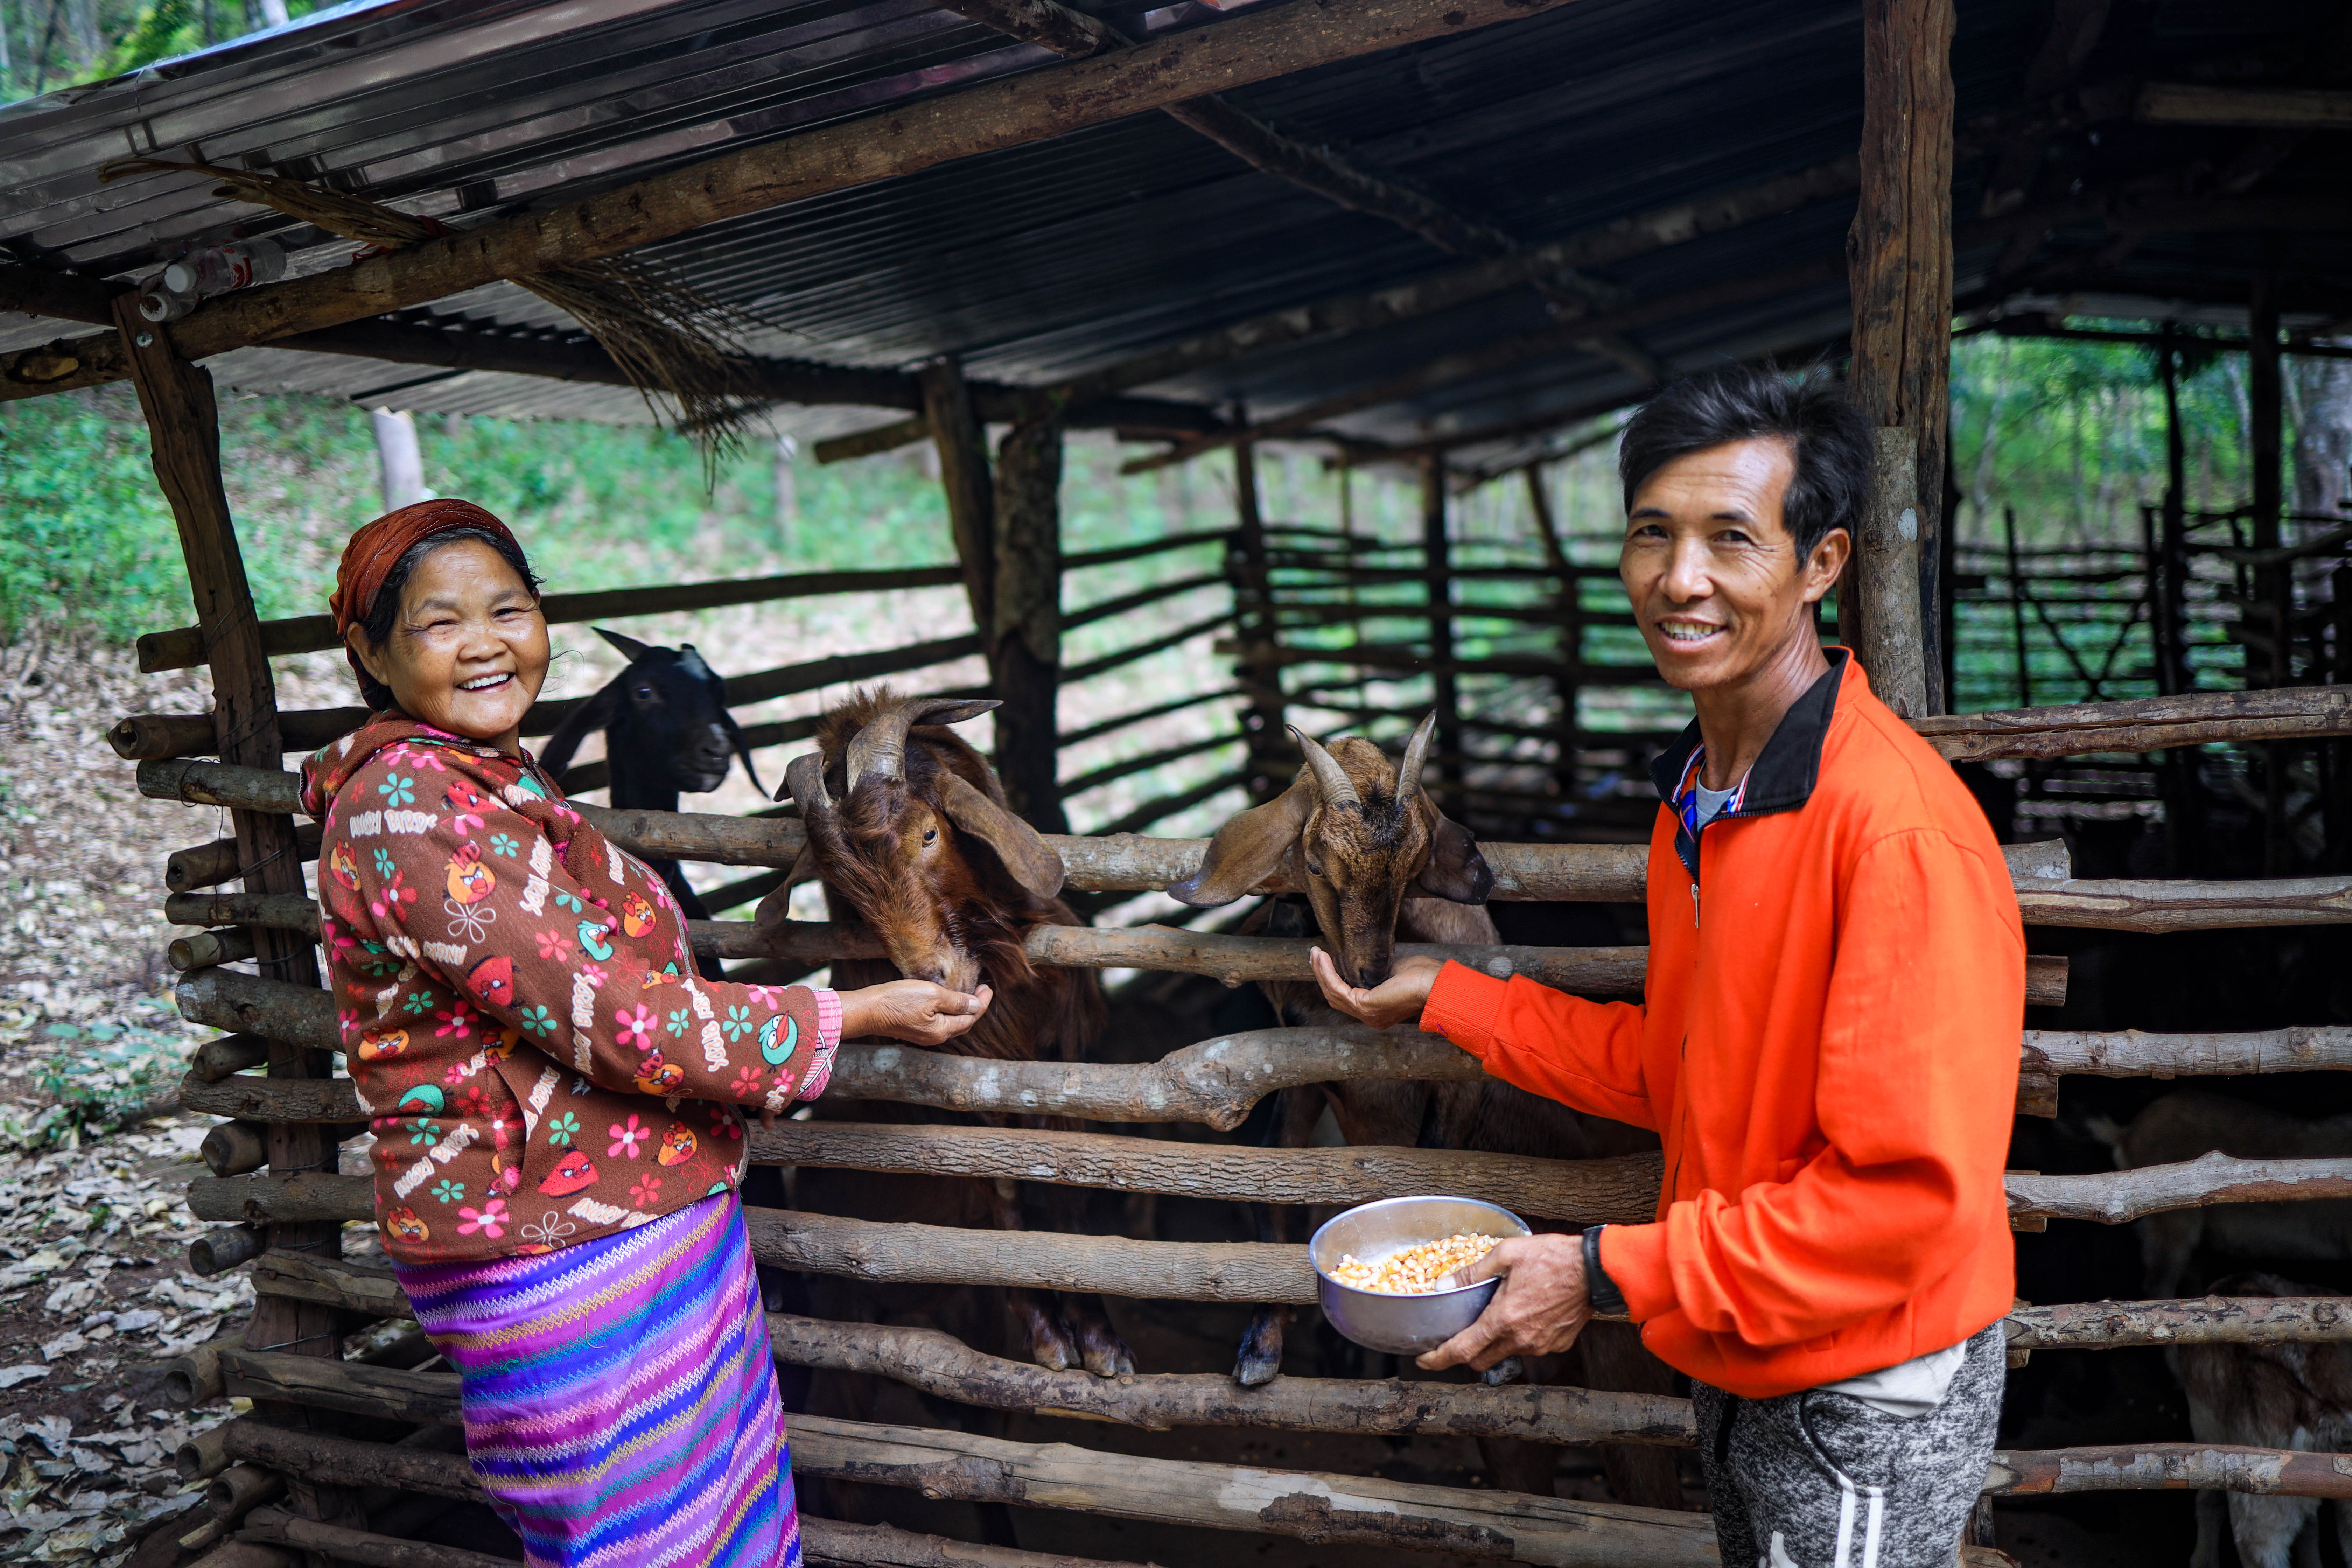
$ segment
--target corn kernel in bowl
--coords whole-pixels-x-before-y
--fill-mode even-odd
[[[1496,1244],[1498,1237],[1458,1234],[1408,1247],[1376,1261],[1361,1261],[1349,1253],[1328,1272],[1333,1280],[1354,1289],[1382,1294],[1425,1294],[1445,1288],[1446,1276],[1481,1258]]]

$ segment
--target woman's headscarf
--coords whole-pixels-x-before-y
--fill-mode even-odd
[[[341,559],[330,604],[339,638],[346,638],[350,627],[367,619],[388,575],[412,547],[436,535],[459,530],[477,530],[491,534],[520,552],[505,523],[475,503],[457,499],[435,499],[397,509],[363,526],[350,538]],[[346,646],[347,659],[364,682],[365,669]]]

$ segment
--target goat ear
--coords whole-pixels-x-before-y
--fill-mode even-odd
[[[1473,833],[1444,816],[1424,794],[1419,803],[1431,831],[1431,854],[1414,886],[1419,892],[1461,904],[1484,905],[1491,895],[1495,880],[1493,871],[1477,847]]]
[[[719,721],[736,755],[740,758],[748,776],[755,788],[762,794],[768,793],[766,787],[760,780],[753,763],[751,749],[744,732],[731,712],[722,708],[719,711]]]
[[[949,768],[939,772],[941,801],[950,820],[961,829],[989,844],[1015,879],[1033,895],[1045,900],[1057,896],[1065,881],[1065,869],[1058,856],[1030,826]]]
[[[950,725],[964,721],[1002,706],[1001,700],[933,698],[910,704],[913,710],[910,723],[919,725]]]
[[[651,646],[624,635],[601,627],[595,627],[596,634],[621,653],[632,663],[652,650]]]
[[[1206,908],[1232,903],[1275,872],[1297,841],[1319,797],[1312,770],[1302,766],[1293,784],[1273,802],[1243,812],[1231,818],[1215,833],[1198,872],[1167,888],[1167,895],[1185,904]]]
[[[596,691],[562,721],[549,737],[538,757],[544,771],[560,781],[585,735],[611,724],[616,710],[619,682],[615,681]]]

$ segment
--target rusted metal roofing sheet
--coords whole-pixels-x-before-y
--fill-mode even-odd
[[[144,276],[179,247],[250,230],[288,242],[297,273],[345,264],[349,244],[214,195],[208,180],[155,174],[101,186],[97,165],[125,153],[192,155],[319,180],[451,221],[562,200],[737,147],[1052,61],[921,0],[497,0],[486,5],[386,0],[345,6],[121,79],[0,109],[0,248],[31,263],[123,279]],[[1459,264],[1412,235],[1255,171],[1164,116],[1151,115],[781,207],[682,237],[651,253],[773,323],[759,352],[860,367],[902,367],[949,352],[988,378],[1040,384],[1273,309],[1388,286]],[[1534,17],[1270,83],[1245,95],[1276,125],[1426,190],[1530,243],[1829,162],[1854,148],[1861,119],[1859,10],[1846,0],[1581,0]],[[1249,356],[1155,388],[1158,393],[1274,414],[1549,321],[1542,300],[1521,288],[1386,330]],[[646,413],[629,390],[256,348],[213,362],[229,385],[307,390],[413,407],[636,421]],[[2227,71],[2269,80],[2294,75],[2293,47],[2326,16],[2168,1],[2117,10],[2083,76]],[[2081,249],[2105,293],[2226,292],[2255,265],[2284,266],[2319,285],[2352,275],[2343,235],[2166,234],[2124,247],[2095,222],[2045,243]],[[1340,430],[1398,444],[1635,393],[1630,373],[1588,353],[1568,350],[1334,420]],[[1635,300],[1679,293],[1840,254],[1852,201],[1833,199],[1604,269]],[[1844,324],[1843,286],[1831,282],[1686,313],[1632,334],[1675,368],[1832,343]],[[1954,60],[1962,121],[2013,108],[2048,16],[2043,0],[1961,0]],[[2123,121],[2061,140],[2056,194],[2159,180],[2251,133],[2189,132]],[[2325,132],[2268,175],[2261,195],[2351,195],[2344,132]],[[570,333],[570,322],[524,291],[502,284],[436,304],[436,312]],[[1956,271],[1964,303],[2026,285],[2011,235],[1965,244]],[[1220,12],[1185,0],[1168,8],[1103,11],[1132,33],[1218,25]],[[0,350],[58,336],[56,322],[0,315]],[[784,411],[804,433],[877,423],[871,412]],[[1976,216],[1983,161],[1962,162],[1955,212]]]

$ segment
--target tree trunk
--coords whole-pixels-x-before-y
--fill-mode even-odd
[[[1848,242],[1853,313],[1852,393],[1874,426],[1907,430],[1915,446],[1907,490],[1883,451],[1874,514],[1855,544],[1864,553],[1906,542],[1932,553],[1944,526],[1941,487],[1948,424],[1948,369],[1952,282],[1950,193],[1953,153],[1953,86],[1948,59],[1955,22],[1952,0],[1866,0],[1864,8],[1864,126],[1861,150],[1861,200]],[[1909,644],[1873,632],[1872,574],[1850,567],[1841,591],[1841,631],[1851,647],[1872,651],[1863,660],[1875,689],[1926,700],[1925,648],[1916,630],[1934,608],[1917,604],[1922,589],[1915,566],[1902,585],[1881,587],[1881,596],[1907,590]],[[1907,542],[1899,521],[1906,507],[1916,514]],[[1887,627],[1899,635],[1904,620]]]
[[[1059,492],[1063,466],[1063,428],[1050,413],[1014,425],[999,447],[995,480],[992,652],[992,683],[1003,704],[995,713],[995,766],[1012,809],[1042,833],[1065,834],[1069,830],[1058,787],[1057,694],[1060,677],[1060,616],[1061,567]]]

